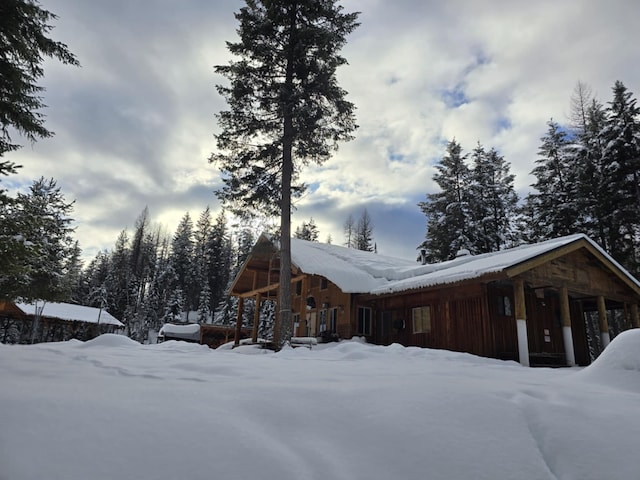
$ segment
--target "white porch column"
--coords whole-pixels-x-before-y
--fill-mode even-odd
[[[518,278],[514,280],[514,296],[515,310],[518,344],[518,348],[520,363],[524,366],[530,366],[528,341],[527,328],[527,322],[524,286],[524,281]]]
[[[610,338],[608,322],[606,312],[606,307],[605,300],[604,296],[598,296],[597,301],[599,320],[600,333],[603,349],[607,347],[610,342]]]
[[[567,287],[562,286],[560,290],[560,303],[562,327],[565,352],[567,365],[572,366],[576,366],[574,346],[572,335],[570,310],[568,290]]]

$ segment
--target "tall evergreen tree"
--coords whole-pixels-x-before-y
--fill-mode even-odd
[[[297,182],[301,167],[310,162],[321,163],[327,160],[339,141],[351,139],[351,133],[356,127],[353,114],[354,106],[345,99],[346,92],[337,85],[336,70],[347,61],[338,53],[346,42],[346,36],[357,27],[357,13],[345,14],[335,0],[246,0],[246,5],[237,12],[239,43],[227,43],[228,50],[237,57],[227,65],[216,67],[216,72],[230,80],[229,86],[219,85],[218,90],[231,108],[218,114],[218,121],[223,131],[216,136],[218,152],[210,157],[223,172],[224,188],[217,194],[235,213],[246,214],[248,209],[280,214],[280,299],[279,326],[275,333],[276,343],[280,348],[292,335],[290,283],[291,273],[291,197],[300,193],[304,187]]]
[[[467,156],[463,154],[461,145],[454,138],[447,146],[446,153],[436,167],[437,172],[432,176],[440,189],[438,193],[428,194],[425,202],[420,202],[418,205],[427,218],[427,229],[426,238],[419,248],[424,249],[426,256],[425,260],[431,263],[453,259],[459,250],[470,247],[469,232],[470,222],[469,203],[470,170],[466,163]]]
[[[362,213],[356,226],[355,245],[355,249],[366,251],[374,251],[373,230],[373,222],[366,208],[365,208]]]
[[[308,222],[303,222],[302,225],[298,226],[295,231],[294,236],[296,238],[314,242],[318,242],[319,234],[318,228],[312,217]]]
[[[39,111],[45,107],[41,95],[45,88],[36,83],[44,76],[43,64],[45,57],[54,58],[65,64],[79,65],[78,61],[65,44],[52,40],[48,35],[52,28],[51,22],[57,18],[54,14],[40,7],[38,0],[3,0],[0,4],[0,158],[4,153],[18,149],[20,145],[13,143],[9,133],[10,126],[31,141],[41,138],[51,137],[52,133],[44,125],[44,115]]]
[[[510,166],[494,148],[487,152],[482,145],[478,144],[472,155],[473,165],[472,169],[470,191],[473,199],[470,203],[470,218],[471,228],[470,232],[471,246],[470,251],[475,254],[497,251],[515,244],[515,234],[513,222],[518,202],[518,198],[513,185],[515,176],[510,173]]]
[[[609,246],[609,253],[633,271],[638,273],[640,264],[640,110],[636,105],[636,100],[622,82],[617,81],[613,88],[613,99],[606,110],[607,119],[600,133],[602,146],[604,145],[603,156],[606,160],[606,173],[609,180],[608,197],[612,208],[607,217],[610,235]]]
[[[546,135],[541,138],[542,143],[538,153],[537,165],[531,173],[536,177],[536,182],[531,186],[536,190],[527,196],[525,202],[533,211],[533,223],[529,226],[537,232],[533,235],[537,241],[562,236],[581,231],[583,222],[580,214],[577,177],[576,172],[577,164],[570,147],[572,143],[567,134],[557,123],[550,119]]]
[[[74,229],[71,225],[73,219],[69,216],[73,208],[73,202],[67,202],[55,180],[41,178],[33,183],[28,193],[19,193],[9,212],[16,237],[20,239],[16,248],[12,251],[13,257],[7,257],[7,262],[15,267],[0,276],[0,293],[10,299],[21,297],[28,300],[38,299],[57,301],[67,298],[70,293],[64,279],[69,260],[73,254],[75,242],[72,237]]]
[[[175,289],[180,291],[183,298],[181,305],[185,308],[185,312],[195,311],[198,307],[197,290],[198,281],[194,267],[193,224],[189,213],[186,213],[181,220],[177,228],[173,238],[170,259],[171,264],[175,273],[175,278],[176,282]]]

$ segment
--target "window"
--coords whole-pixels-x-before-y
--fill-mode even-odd
[[[498,315],[503,316],[512,316],[512,310],[510,297],[506,296],[497,296],[497,311]]]
[[[326,290],[328,287],[328,281],[326,278],[322,277],[320,279],[320,289],[322,290]]]
[[[302,281],[297,281],[295,284],[295,294],[296,296],[300,296],[301,295],[302,287]]]
[[[322,333],[326,330],[327,316],[327,311],[326,309],[322,309],[319,313],[319,324],[318,333]]]
[[[371,335],[371,317],[372,313],[371,308],[365,307],[358,307],[358,312],[357,317],[358,319],[357,334],[362,335]]]
[[[422,307],[417,307],[412,309],[413,333],[431,333],[431,327],[430,306],[424,306]]]
[[[329,331],[332,333],[337,333],[337,311],[338,309],[334,307],[329,310]]]
[[[300,322],[300,314],[298,313],[294,313],[293,315],[294,331],[293,335],[296,336],[297,336],[299,326]]]

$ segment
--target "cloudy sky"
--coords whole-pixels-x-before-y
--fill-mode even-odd
[[[446,142],[455,137],[468,152],[480,141],[486,148],[495,147],[511,164],[519,194],[526,193],[538,147],[549,118],[566,123],[571,96],[578,80],[589,85],[600,102],[609,102],[614,81],[621,79],[636,97],[640,89],[639,2],[624,0],[527,1],[343,0],[344,11],[360,11],[360,24],[342,53],[350,63],[339,71],[339,81],[357,108],[357,139],[345,145],[322,167],[306,168],[302,178],[319,186],[299,201],[293,220],[294,227],[313,216],[323,242],[331,234],[334,244],[343,242],[342,224],[350,213],[357,219],[366,207],[374,223],[374,235],[380,253],[413,259],[425,233],[425,218],[416,204],[433,190],[433,166],[443,154]],[[131,227],[146,205],[152,219],[172,231],[187,210],[195,220],[208,204],[215,213],[221,208],[212,192],[221,185],[218,171],[206,161],[215,147],[213,135],[218,129],[214,115],[227,107],[214,86],[224,80],[214,74],[213,66],[229,62],[225,41],[237,40],[235,13],[245,3],[239,0],[111,0],[106,3],[82,0],[41,0],[41,5],[59,16],[51,37],[67,44],[81,62],[81,69],[47,61],[44,80],[47,126],[57,134],[6,157],[23,165],[19,174],[2,180],[5,187],[24,188],[40,176],[55,178],[68,200],[75,200],[76,235],[87,258],[113,246],[120,230]]]

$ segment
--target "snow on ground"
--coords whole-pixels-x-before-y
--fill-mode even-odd
[[[397,346],[381,347],[353,341],[284,350],[278,354],[248,346],[211,350],[204,346],[173,341],[157,345],[140,345],[122,336],[106,335],[85,343],[76,341],[25,346],[0,346],[0,480],[223,479],[494,479],[640,479],[640,329],[617,336],[599,360],[586,369],[527,369],[515,363],[480,358],[468,354]]]

